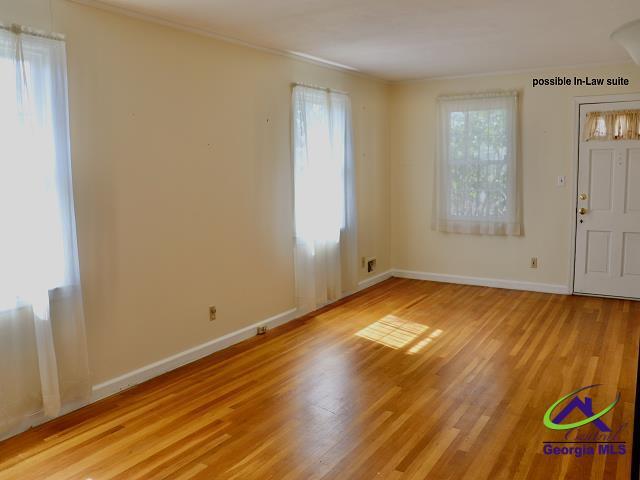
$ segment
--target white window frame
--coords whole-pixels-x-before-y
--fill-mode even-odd
[[[521,225],[518,180],[518,91],[501,91],[468,95],[446,96],[438,97],[438,134],[433,221],[433,228],[443,232],[496,235],[520,235],[522,230]],[[466,129],[470,120],[469,112],[494,112],[504,110],[504,154],[496,153],[495,144],[489,146],[490,141],[483,142],[487,145],[484,154],[467,150],[462,157],[455,159],[450,147],[451,135],[451,113],[460,112],[465,114]],[[454,180],[451,175],[452,165],[463,166],[478,172],[480,168],[487,167],[492,164],[504,165],[505,184],[503,190],[506,198],[500,213],[494,211],[499,208],[489,182],[492,177],[486,173],[483,179],[476,182],[467,182],[464,187],[469,193],[454,192]],[[493,135],[490,129],[485,131],[480,141]],[[465,138],[471,142],[476,139],[465,131]]]

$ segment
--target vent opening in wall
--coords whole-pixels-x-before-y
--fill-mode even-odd
[[[374,272],[376,269],[376,258],[368,258],[366,264],[368,273]]]

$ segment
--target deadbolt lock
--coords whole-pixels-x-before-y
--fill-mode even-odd
[[[582,200],[586,200],[588,198],[586,193],[582,193],[579,195],[579,199]]]

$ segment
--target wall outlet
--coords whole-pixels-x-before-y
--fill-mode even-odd
[[[370,273],[375,271],[376,269],[376,267],[377,261],[375,257],[371,257],[367,259],[366,264],[367,272]]]
[[[258,326],[257,329],[257,335],[262,335],[267,333],[268,327],[266,326]]]
[[[210,306],[209,309],[209,320],[212,321],[216,320],[216,315],[217,311],[215,306]]]
[[[538,267],[538,258],[536,257],[531,257],[530,262],[530,268],[534,268],[534,269]]]

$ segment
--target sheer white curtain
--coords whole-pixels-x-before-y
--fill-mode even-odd
[[[65,42],[1,29],[0,34],[0,248],[0,411],[0,438],[41,411],[49,417],[59,414],[63,405],[87,399],[90,389],[76,240],[69,146]]]
[[[356,224],[353,147],[352,142],[350,101],[347,95],[331,91],[295,85],[293,92],[293,136],[295,235],[295,273],[298,309],[303,314],[336,299],[355,288],[357,279]]]
[[[439,98],[439,127],[433,223],[436,229],[447,232],[499,235],[521,235],[521,226],[517,172],[518,165],[517,124],[517,92],[497,92],[493,93]]]

